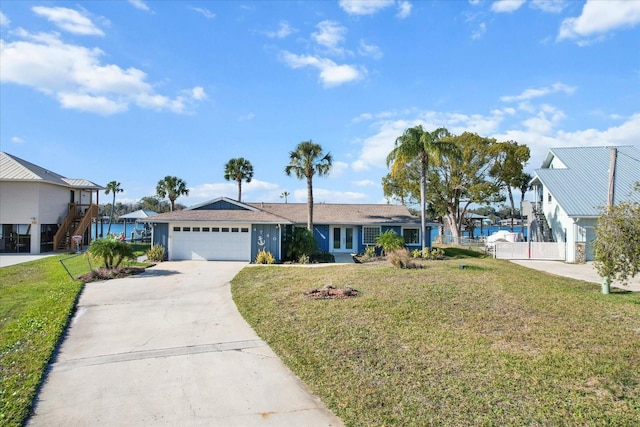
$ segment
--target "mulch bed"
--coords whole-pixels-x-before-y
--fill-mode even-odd
[[[78,278],[81,282],[87,283],[112,279],[120,278],[124,278],[133,275],[139,274],[145,271],[145,268],[137,267],[120,267],[113,269],[99,268],[83,275]]]
[[[304,295],[309,297],[313,299],[343,299],[348,298],[355,297],[359,295],[359,291],[350,287],[341,288],[337,288],[331,285],[325,285],[324,287],[320,288],[313,289],[304,293]]]

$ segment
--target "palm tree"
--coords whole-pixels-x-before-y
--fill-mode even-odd
[[[110,233],[111,225],[113,221],[113,214],[114,214],[116,194],[125,191],[120,187],[122,183],[115,181],[110,181],[106,186],[104,191],[106,196],[110,193],[113,193],[112,206],[109,224],[107,232],[108,236]]]
[[[430,162],[437,165],[443,155],[454,155],[457,151],[457,147],[452,143],[446,140],[450,135],[446,128],[439,128],[430,133],[423,130],[422,125],[406,129],[402,135],[396,139],[394,148],[387,157],[387,166],[391,166],[391,175],[394,176],[399,173],[407,163],[416,158],[420,161],[420,201],[421,223],[421,239],[423,252],[426,247],[426,202],[425,197],[426,189],[427,171]]]
[[[290,159],[289,165],[285,167],[285,172],[289,177],[293,173],[298,179],[302,179],[306,178],[308,198],[307,197],[308,213],[307,229],[313,233],[313,193],[312,180],[314,175],[323,176],[328,174],[332,166],[332,157],[330,153],[324,154],[320,145],[309,140],[301,142],[297,145],[295,150],[289,153]]]
[[[235,180],[238,184],[238,196],[237,200],[241,202],[242,186],[242,181],[251,182],[254,173],[252,164],[247,160],[241,157],[239,158],[234,158],[229,160],[225,166],[224,179],[228,181]]]
[[[289,191],[284,191],[280,196],[280,198],[284,198],[285,200],[285,204],[286,204],[288,200],[288,195],[289,197],[290,193]]]
[[[163,198],[167,197],[170,201],[171,207],[171,211],[173,211],[175,207],[175,201],[180,195],[189,195],[189,190],[183,180],[174,176],[167,176],[158,182],[156,189],[157,194],[159,198]]]

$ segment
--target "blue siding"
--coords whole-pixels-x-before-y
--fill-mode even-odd
[[[281,262],[280,230],[277,225],[271,224],[252,224],[251,251],[251,262],[255,261],[258,252],[263,249],[269,252],[273,255],[277,262]]]
[[[329,232],[330,230],[328,225],[314,225],[314,232],[313,234],[316,241],[316,248],[322,251],[329,252],[329,241],[330,237]]]
[[[164,223],[160,223],[153,226],[153,238],[152,245],[160,245],[164,247],[166,256],[164,257],[168,257],[168,244],[169,224]]]
[[[247,210],[247,209],[232,203],[222,200],[217,201],[217,202],[206,205],[201,206],[193,210]]]

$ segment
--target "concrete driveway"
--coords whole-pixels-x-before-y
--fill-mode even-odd
[[[231,297],[229,282],[246,264],[230,262],[183,261],[162,263],[137,276],[86,285],[79,301],[77,312],[40,393],[29,426],[151,426],[159,425],[258,426],[339,426],[343,423],[323,405],[254,332],[239,314]]]
[[[512,260],[511,262],[534,269],[557,275],[576,279],[599,284],[603,282],[594,266],[593,262],[588,262],[580,264],[575,264],[558,261],[530,260]],[[640,292],[640,275],[635,276],[637,277],[630,279],[626,285],[616,281],[612,282],[612,287],[634,292]]]

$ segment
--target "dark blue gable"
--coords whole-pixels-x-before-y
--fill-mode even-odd
[[[249,210],[249,209],[227,201],[223,200],[219,200],[209,204],[204,205],[196,208],[193,210]]]

